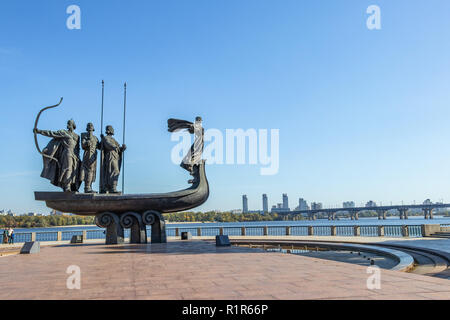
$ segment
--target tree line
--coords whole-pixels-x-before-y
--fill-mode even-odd
[[[37,216],[0,216],[0,227],[3,228],[9,227],[18,228],[29,228],[62,226],[79,225],[90,225],[95,224],[93,216],[77,216],[59,215]]]
[[[299,220],[304,218],[300,216],[284,215],[280,215],[276,213],[267,213],[263,214],[255,213],[249,213],[239,214],[228,212],[217,212],[212,211],[204,213],[198,212],[182,212],[163,214],[167,222],[238,222],[261,221]],[[33,216],[12,216],[7,215],[3,216],[0,216],[0,228],[12,227],[15,228],[30,228],[63,226],[80,225],[91,225],[95,224],[93,216],[61,215]]]
[[[262,221],[272,221],[295,220],[303,220],[304,218],[299,215],[280,215],[276,213],[266,213],[262,214],[258,213],[244,213],[218,212],[210,211],[208,212],[181,212],[164,214],[165,219],[170,222],[239,222]]]

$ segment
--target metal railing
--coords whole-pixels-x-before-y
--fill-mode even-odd
[[[354,227],[352,226],[336,226],[336,232],[337,236],[353,236],[354,234]]]
[[[331,234],[331,226],[313,226],[313,235],[318,236],[330,236]]]
[[[14,242],[20,242],[18,243],[32,241],[32,234],[30,233],[15,233],[14,238]],[[3,235],[2,237],[2,244],[3,242]]]
[[[239,236],[242,235],[242,228],[240,227],[225,227],[227,228],[223,228],[223,235],[235,236]]]
[[[264,231],[265,227],[255,227],[251,226],[253,227],[245,227],[245,235],[248,236],[262,236],[264,235]]]
[[[101,230],[87,230],[86,235],[86,239],[90,240],[99,239],[104,239],[105,237],[105,231]]]
[[[83,235],[83,231],[63,231],[62,234],[62,241],[71,240],[74,235]]]
[[[290,226],[291,235],[294,236],[307,236],[308,234],[308,227],[306,226],[292,226],[291,228]]]
[[[59,233],[57,232],[37,232],[35,238],[36,241],[55,241],[62,240],[62,237],[60,238],[58,237]],[[62,231],[61,234],[62,235]]]
[[[377,225],[362,225],[364,226],[360,226],[360,232],[361,236],[374,237],[378,236],[378,231],[379,229]]]
[[[229,226],[219,227],[215,226],[187,227],[166,227],[167,237],[179,237],[182,232],[189,232],[194,236],[214,236],[218,235],[241,236],[277,236],[281,237],[288,236],[340,236],[351,237],[355,236],[372,237],[377,237],[381,236],[390,237],[423,237],[422,225],[386,225],[382,226],[374,225],[348,226],[334,226],[330,225],[318,226],[293,226],[286,225],[282,226]],[[43,232],[16,232],[14,235],[14,243],[21,243],[31,241],[69,241],[75,235],[82,235],[86,240],[105,239],[105,232],[102,228],[98,230],[82,230]],[[126,229],[124,233],[126,239],[130,234],[130,230]],[[0,233],[0,243],[3,243],[3,235]],[[151,228],[147,228],[149,237],[151,233]],[[450,225],[446,224],[440,226],[447,227]]]
[[[386,225],[388,226],[384,226],[384,235],[387,237],[402,237],[402,231],[401,227],[403,226],[395,225]]]
[[[409,237],[422,237],[422,229],[421,225],[409,225],[408,228],[408,233]]]

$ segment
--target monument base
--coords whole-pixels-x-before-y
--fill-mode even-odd
[[[120,244],[124,243],[124,229],[130,229],[130,243],[147,243],[147,225],[151,225],[151,243],[166,243],[167,241],[164,218],[161,213],[153,210],[149,210],[141,214],[140,213],[130,212],[119,214],[109,212],[105,212],[97,215],[95,220],[98,227],[106,228],[106,235],[105,244]]]

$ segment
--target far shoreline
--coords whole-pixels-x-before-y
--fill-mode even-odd
[[[14,230],[25,229],[41,229],[60,228],[68,228],[87,227],[96,227],[96,225],[94,224],[85,224],[87,225],[81,224],[83,225],[70,225],[58,226],[38,227],[19,227],[13,228]],[[216,222],[209,221],[207,222],[166,222],[166,225],[176,224],[180,224],[207,223],[218,223]],[[8,227],[0,227],[0,229],[5,229]]]
[[[278,222],[285,223],[289,224],[290,221],[269,220],[265,221],[261,220],[262,221],[232,221],[228,222],[220,221],[198,221],[180,222],[174,221],[170,222],[166,222],[166,226],[177,225],[185,225],[194,224],[198,226],[204,224],[204,225],[213,224],[226,224],[230,223],[234,224],[259,223],[265,223],[269,224],[273,222]],[[81,225],[70,225],[58,226],[36,227],[13,227],[13,229],[19,231],[22,229],[32,230],[33,229],[49,229],[80,228],[91,228],[98,227],[94,224],[83,224]],[[441,216],[439,215],[434,217],[437,219],[441,219],[445,220],[444,224],[450,224],[450,217],[446,216]],[[412,221],[422,220],[422,217],[418,216],[410,216]],[[369,219],[379,221],[373,217],[361,217],[358,221]],[[301,221],[305,223],[309,222],[314,224],[314,221],[302,220],[296,221],[297,222]],[[321,221],[327,221],[331,224],[332,222],[325,219],[317,219],[316,222]],[[423,220],[427,224],[433,223],[433,220]],[[7,227],[0,227],[0,231],[9,228]],[[395,219],[387,219],[390,220],[398,220],[393,217]],[[348,219],[343,220],[341,221],[347,221]],[[362,223],[355,223],[360,225]],[[414,223],[415,226],[418,223]]]

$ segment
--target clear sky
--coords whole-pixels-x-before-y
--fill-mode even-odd
[[[421,1],[347,0],[336,1],[312,0],[232,0],[34,1],[0,1],[0,134],[1,138],[0,177],[0,208],[24,212],[32,211],[49,212],[44,204],[34,201],[33,191],[58,190],[40,177],[42,159],[35,149],[32,130],[37,113],[42,107],[54,104],[64,97],[63,105],[42,114],[39,129],[64,129],[69,118],[76,119],[78,133],[84,131],[87,121],[92,121],[100,134],[101,79],[106,81],[105,123],[115,126],[117,140],[122,141],[122,88],[124,80],[128,82],[126,190],[131,193],[165,192],[186,188],[189,175],[169,158],[174,144],[167,130],[166,120],[171,117],[190,120],[201,114],[205,128],[228,129],[280,129],[280,165],[278,175],[261,176],[259,165],[209,165],[207,170],[211,191],[210,198],[199,210],[242,208],[241,194],[248,194],[249,209],[261,209],[261,194],[268,193],[269,205],[281,202],[281,193],[288,193],[291,209],[297,205],[299,197],[333,207],[351,199],[358,205],[371,199],[384,204],[426,200],[450,202],[450,17],[450,2],[446,0]],[[370,30],[366,27],[367,7],[373,3],[381,8],[381,30]],[[81,30],[68,30],[66,8],[73,3],[81,7]],[[49,142],[47,138],[39,137],[41,149]]]

